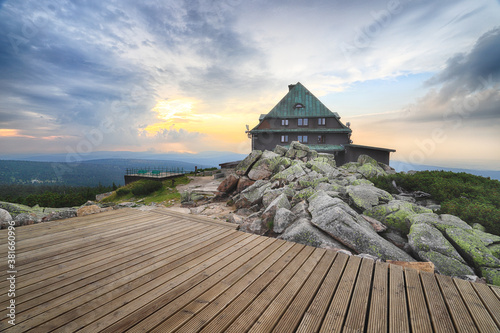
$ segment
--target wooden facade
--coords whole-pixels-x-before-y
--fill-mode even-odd
[[[383,163],[389,164],[389,154],[396,150],[366,146],[353,145],[351,138],[352,130],[340,121],[340,116],[335,112],[330,111],[326,106],[300,83],[289,85],[289,91],[277,105],[267,114],[260,116],[258,125],[248,132],[252,140],[252,150],[272,150],[278,145],[288,147],[292,141],[297,141],[305,144],[317,152],[335,154],[338,166],[356,160],[360,154],[366,154]]]

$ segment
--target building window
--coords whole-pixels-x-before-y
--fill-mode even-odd
[[[323,135],[319,135],[318,138],[318,143],[325,143],[325,136]]]
[[[308,118],[299,118],[298,121],[298,126],[308,126]]]
[[[326,119],[324,118],[318,118],[318,125],[326,125]]]
[[[298,141],[301,143],[308,143],[308,136],[298,136]]]
[[[288,135],[282,135],[281,138],[281,143],[287,143],[288,141]]]
[[[289,122],[288,124],[288,119],[282,119],[281,121],[281,125],[284,126],[288,126]]]
[[[304,108],[304,105],[301,103],[296,103],[294,106],[294,108]]]

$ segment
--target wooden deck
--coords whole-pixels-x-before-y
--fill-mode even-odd
[[[12,326],[7,322],[8,286],[6,268],[1,271],[1,314],[0,331],[11,332],[233,332],[422,332],[500,332],[500,292],[499,288],[408,269],[284,241],[236,231],[232,225],[158,209],[146,212],[129,208],[89,216],[17,228],[16,325]],[[0,230],[0,247],[6,263],[6,230]]]

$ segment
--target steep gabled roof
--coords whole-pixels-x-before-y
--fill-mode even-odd
[[[290,90],[283,98],[264,118],[291,118],[314,117],[332,117],[340,118],[338,114],[329,110],[324,104],[299,82],[297,84],[289,86]],[[297,107],[297,105],[301,105],[303,107]]]

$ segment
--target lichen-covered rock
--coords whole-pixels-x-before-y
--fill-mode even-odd
[[[294,196],[295,192],[291,188],[287,187],[283,187],[281,188],[273,189],[269,188],[265,190],[262,200],[262,203],[264,207],[268,207],[271,203],[273,201],[280,195],[284,193],[287,197],[287,198],[291,198]]]
[[[371,225],[375,232],[379,233],[383,232],[387,230],[387,228],[384,224],[377,220],[371,217],[365,215],[361,215],[361,217],[362,217]]]
[[[370,185],[364,185],[352,186],[346,186],[346,193],[349,199],[349,204],[361,211],[367,210],[375,206],[387,203],[393,199],[392,195],[385,191],[374,186]]]
[[[269,154],[263,153],[261,158],[257,161],[248,173],[248,177],[253,180],[259,180],[268,179],[276,173],[280,171],[281,166],[285,169],[289,167],[291,163],[290,159],[278,155],[271,152],[267,153]],[[274,156],[270,155],[273,154]]]
[[[500,268],[481,267],[480,270],[482,277],[486,279],[487,283],[494,284],[492,285],[500,286]]]
[[[33,214],[21,213],[14,218],[15,224],[17,226],[31,225],[39,222],[40,221],[35,214]]]
[[[439,215],[434,213],[421,213],[421,214],[410,216],[408,219],[410,224],[416,224],[423,223],[428,224],[433,226],[442,232],[449,228],[472,229],[468,224],[457,217],[452,215],[446,214]]]
[[[447,228],[445,231],[447,237],[454,246],[464,257],[468,261],[473,263],[476,268],[486,267],[495,268],[500,268],[500,258],[495,257],[487,245],[482,239],[484,236],[482,232],[473,229]]]
[[[239,178],[237,175],[233,174],[229,174],[219,185],[217,191],[225,193],[228,193],[232,191],[236,188],[238,184]]]
[[[347,250],[347,248],[324,233],[311,224],[310,218],[303,217],[295,220],[295,222],[287,228],[285,230],[278,238],[281,239],[301,244],[316,247],[330,249],[336,249]]]
[[[397,200],[393,200],[386,204],[377,206],[376,206],[363,212],[363,213],[380,221],[390,228],[397,230],[407,235],[411,224],[409,218],[415,214],[432,213],[432,210],[408,202]]]
[[[310,218],[310,214],[308,210],[308,205],[306,201],[304,200],[294,205],[291,210],[298,218]]]
[[[409,243],[413,251],[424,261],[428,260],[433,262],[437,270],[442,274],[454,276],[474,275],[473,269],[468,266],[465,261],[456,250],[453,246],[444,236],[439,230],[428,224],[424,223],[420,223],[411,225],[409,236],[408,237]]]
[[[80,217],[88,215],[95,214],[101,212],[101,208],[99,206],[95,205],[92,205],[88,206],[84,206],[80,207],[77,211],[77,216]]]
[[[318,153],[318,157],[314,159],[314,161],[323,162],[330,164],[332,167],[336,167],[336,164],[335,157],[333,154],[323,153]]]
[[[305,188],[296,193],[295,194],[292,199],[292,202],[295,203],[305,200],[306,200],[315,193],[315,189],[311,188],[313,187],[308,187],[306,188]]]
[[[284,193],[280,195],[266,208],[261,217],[264,224],[270,229],[271,229],[274,223],[275,216],[277,211],[281,208],[285,208],[289,210],[291,209],[291,206],[289,201],[286,195]]]
[[[330,197],[323,192],[312,196],[309,198],[309,210],[312,215],[312,224],[316,226],[346,246],[358,253],[366,253],[379,257],[377,258],[406,261],[415,261],[412,257],[386,240],[379,236],[365,220],[344,202],[339,199]]]
[[[240,198],[235,202],[236,208],[248,208],[261,203],[263,195],[266,190],[271,187],[271,183],[267,182],[268,181],[259,180],[249,187],[240,193]]]
[[[243,176],[239,178],[238,183],[236,188],[236,192],[239,193],[241,192],[255,183],[255,181],[251,180],[247,177],[245,176]]]
[[[314,171],[313,171],[308,174],[302,177],[297,180],[294,186],[294,189],[298,189],[302,188],[311,187],[315,188],[318,184],[325,182],[328,182],[329,179]]]
[[[433,251],[428,251],[426,252],[418,252],[419,258],[423,261],[429,261],[433,263],[438,273],[445,275],[459,277],[463,277],[469,275],[474,275],[474,270],[470,267],[462,262],[452,258],[446,256],[441,253]]]
[[[229,218],[229,222],[231,223],[240,225],[246,222],[246,218],[243,216],[236,214],[230,214]]]
[[[262,151],[258,150],[253,150],[243,161],[239,163],[235,170],[236,174],[240,176],[242,176],[247,175],[251,168],[257,160],[261,157],[262,153]]]
[[[276,212],[274,219],[273,227],[273,231],[276,233],[282,233],[288,226],[292,224],[296,217],[294,213],[289,210],[285,208],[279,208]]]
[[[273,152],[281,156],[285,156],[285,154],[286,154],[288,150],[284,147],[279,145],[277,145],[274,150]]]
[[[47,215],[42,218],[41,222],[47,222],[57,220],[70,218],[78,216],[77,215],[77,213],[75,209],[67,209],[69,210],[57,211],[51,212],[51,213]]]
[[[285,181],[289,183],[294,181],[306,175],[306,173],[302,167],[301,164],[296,163],[292,163],[292,165],[286,169],[282,171],[275,174],[272,178],[272,180],[278,180]]]
[[[13,220],[12,217],[8,211],[0,208],[0,225],[2,229],[4,229],[8,227],[10,222]]]
[[[371,164],[375,166],[378,166],[378,162],[370,156],[363,154],[359,156],[357,162],[361,166],[367,164]]]
[[[239,230],[244,232],[251,233],[259,235],[263,235],[268,231],[269,231],[268,227],[264,224],[262,220],[258,218],[254,219],[251,219],[240,225]]]
[[[285,157],[291,158],[294,159],[298,159],[307,158],[309,151],[310,153],[310,148],[307,146],[297,141],[293,141],[292,143],[291,141],[290,147],[285,155]]]
[[[328,162],[318,161],[318,157],[317,159],[307,162],[306,166],[312,170],[317,172],[328,177],[335,177],[339,175],[339,171]]]
[[[356,171],[361,174],[366,178],[376,177],[381,176],[386,176],[387,174],[380,166],[371,164],[372,163],[366,163],[358,167]]]

